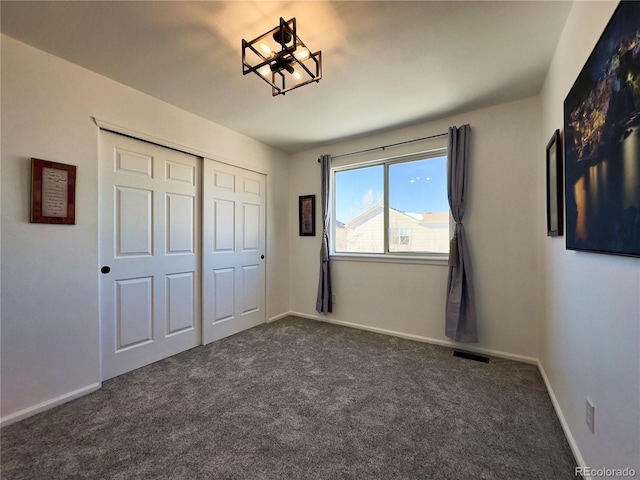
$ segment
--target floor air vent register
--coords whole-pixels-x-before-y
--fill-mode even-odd
[[[453,356],[485,363],[489,363],[489,358],[485,356],[475,354],[463,351],[458,350],[454,350],[453,355]]]

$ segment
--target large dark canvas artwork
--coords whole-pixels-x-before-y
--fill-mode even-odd
[[[624,1],[619,5],[565,100],[564,107],[565,181],[566,215],[566,244],[568,249],[625,255],[640,256],[640,2]]]

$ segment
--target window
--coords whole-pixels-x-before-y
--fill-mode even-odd
[[[398,228],[390,228],[390,247],[393,246],[404,245],[408,246],[410,244],[411,232],[411,227],[400,227]]]
[[[418,156],[394,158],[372,163],[333,168],[334,193],[334,216],[336,220],[333,238],[333,250],[337,253],[403,255],[401,254],[443,256],[449,253],[450,218],[447,194],[447,160],[445,151],[442,149]]]

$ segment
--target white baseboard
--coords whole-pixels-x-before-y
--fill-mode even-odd
[[[293,314],[291,312],[287,312],[282,314],[266,319],[266,323],[271,323],[291,315]]]
[[[36,405],[6,416],[0,419],[0,428],[6,426],[55,407],[93,392],[101,388],[101,383],[98,382],[46,401]]]
[[[462,344],[454,342],[400,332],[392,330],[375,327],[333,319],[318,315],[310,315],[297,312],[290,312],[282,317],[289,315],[335,324],[358,329],[374,332],[406,339],[453,348],[458,348],[465,351],[498,357],[535,365],[538,365],[538,360],[532,357],[472,346],[468,344]]]
[[[576,461],[579,467],[586,467],[585,463],[577,444],[570,430],[551,385],[544,369],[541,363],[537,360],[537,365],[543,379],[558,418]],[[591,477],[583,475],[584,480],[591,480]]]

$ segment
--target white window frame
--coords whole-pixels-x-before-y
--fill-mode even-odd
[[[331,167],[331,189],[332,193],[331,204],[332,212],[330,254],[332,260],[348,261],[423,264],[444,265],[448,264],[449,253],[423,252],[393,252],[389,251],[389,188],[388,170],[390,165],[428,159],[447,155],[447,147],[430,150],[360,162],[356,162],[338,166]],[[335,177],[337,172],[352,170],[378,165],[384,165],[384,253],[367,253],[335,252],[336,230],[336,198]],[[453,236],[454,221],[449,209],[449,238]]]

